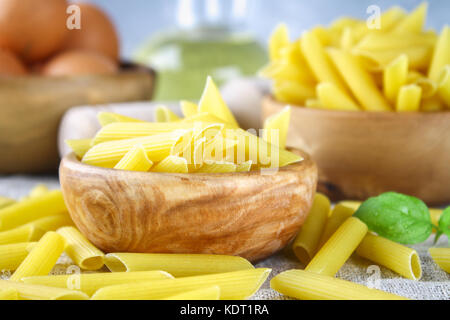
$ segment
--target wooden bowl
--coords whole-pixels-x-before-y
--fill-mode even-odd
[[[317,184],[317,167],[306,154],[300,153],[305,157],[305,161],[282,168],[276,173],[265,175],[258,171],[245,173],[213,174],[181,174],[134,172],[100,168],[83,164],[72,154],[63,158],[60,167],[60,180],[64,197],[71,216],[76,225],[85,236],[97,246],[106,252],[173,253],[194,253],[238,255],[253,261],[263,259],[284,247],[295,236],[310,210]]]
[[[16,77],[0,77],[0,149],[2,153],[0,160],[0,174],[17,173],[35,173],[57,171],[59,160],[57,148],[57,135],[59,122],[64,113],[72,106],[118,102],[150,100],[153,92],[155,73],[147,68],[129,64],[123,64],[121,72],[114,75],[98,75],[63,77],[46,77],[38,76]]]
[[[450,112],[422,113],[402,113],[386,112],[382,113],[366,112],[344,112],[293,107],[292,112],[291,124],[288,135],[288,146],[302,149],[309,153],[319,168],[319,191],[324,192],[335,200],[350,199],[364,200],[388,191],[395,191],[415,196],[431,205],[450,204]],[[270,97],[266,97],[263,102],[263,119],[279,111],[286,105],[276,101]]]

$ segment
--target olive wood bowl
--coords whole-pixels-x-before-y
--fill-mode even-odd
[[[384,192],[394,191],[418,197],[430,205],[444,205],[450,203],[450,112],[421,113],[369,112],[352,112],[312,109],[293,106],[287,145],[307,151],[319,167],[319,178],[318,191],[325,193],[335,201],[348,199],[363,200]],[[286,106],[269,96],[263,100],[263,119],[282,110]]]
[[[60,180],[65,201],[73,221],[82,233],[98,247],[106,252],[171,253],[184,253],[236,255],[255,261],[265,258],[284,247],[293,239],[306,218],[312,204],[317,182],[317,167],[307,154],[294,150],[305,158],[302,162],[281,168],[275,172],[267,174],[257,171],[242,173],[206,174],[180,174],[124,171],[91,166],[83,164],[72,154],[65,156],[60,164]]]

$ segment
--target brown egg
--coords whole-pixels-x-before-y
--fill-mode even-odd
[[[112,74],[118,71],[118,67],[116,62],[110,58],[99,53],[85,50],[72,50],[70,51],[62,52],[50,60],[42,69],[41,74],[48,76],[84,75],[91,74]]]
[[[64,47],[66,49],[86,49],[99,52],[117,61],[119,58],[119,39],[115,28],[109,17],[99,8],[93,5],[84,3],[77,4],[81,10],[81,29],[77,29],[69,30],[69,34]]]
[[[43,59],[60,49],[64,42],[68,31],[66,25],[67,14],[66,13],[67,4],[66,0],[0,0],[0,46],[8,48],[22,58],[25,62],[32,62]]]
[[[12,53],[6,50],[0,49],[0,76],[10,75],[14,76],[19,75],[24,75],[28,72],[27,71],[23,63]]]

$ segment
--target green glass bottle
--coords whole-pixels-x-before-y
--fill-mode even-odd
[[[158,75],[155,99],[169,101],[184,99],[197,100],[201,95],[207,75],[211,75],[218,85],[240,76],[253,76],[267,61],[267,54],[265,48],[252,35],[245,31],[245,22],[248,10],[249,0],[179,0],[177,12],[177,27],[172,30],[166,30],[152,36],[150,40],[139,50],[136,56],[136,61],[157,69]]]

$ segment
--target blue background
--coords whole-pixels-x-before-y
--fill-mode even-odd
[[[369,5],[378,5],[383,11],[394,5],[400,5],[409,11],[423,1],[417,0],[401,0],[395,1],[377,0],[253,0],[248,17],[248,29],[256,35],[263,42],[267,41],[268,36],[275,25],[280,22],[286,22],[291,29],[293,36],[297,36],[304,30],[318,24],[327,24],[339,16],[346,15],[362,18],[367,18],[366,10]],[[92,0],[87,2],[96,3],[106,10],[115,21],[120,33],[122,42],[122,54],[126,57],[130,57],[137,47],[154,32],[169,27],[174,27],[177,0]],[[427,26],[440,30],[442,26],[449,22],[450,6],[450,0],[429,0],[429,10]]]

